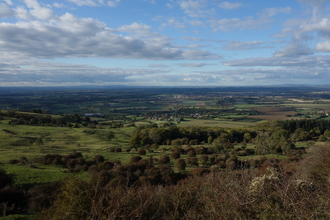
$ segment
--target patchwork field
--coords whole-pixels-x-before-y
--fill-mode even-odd
[[[288,117],[288,115],[293,115],[297,113],[294,111],[288,111],[287,109],[272,107],[253,107],[255,108],[250,108],[252,109],[261,112],[261,113],[262,114],[258,115],[249,116],[249,118],[257,119],[270,120],[278,120],[295,119],[300,119],[297,117]]]

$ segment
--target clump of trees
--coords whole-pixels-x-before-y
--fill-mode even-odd
[[[323,153],[321,160],[316,158],[323,149],[318,147],[313,147],[311,155],[298,161],[289,160],[285,161],[260,158],[258,168],[228,171],[211,170],[200,168],[196,168],[190,171],[190,178],[183,178],[175,175],[171,168],[166,165],[162,165],[154,168],[146,163],[141,163],[142,159],[133,164],[94,173],[92,178],[85,181],[77,178],[69,178],[63,181],[59,193],[51,207],[44,209],[41,219],[170,219],[306,219],[310,218],[317,219],[326,219],[330,217],[329,205],[330,199],[329,195],[330,191],[329,184],[326,180],[329,176],[328,170],[330,166],[324,159],[330,156],[330,149]],[[175,169],[184,171],[185,161],[179,157],[175,162]],[[236,158],[229,158],[233,162]],[[115,175],[124,175],[120,177]]]
[[[132,157],[129,164],[122,164],[117,161],[108,161],[101,155],[96,155],[89,160],[84,160],[81,154],[77,152],[64,156],[52,154],[44,155],[39,162],[47,164],[61,163],[61,166],[71,167],[88,165],[87,177],[83,179],[72,176],[58,183],[49,183],[36,186],[26,191],[19,190],[12,186],[12,180],[4,171],[0,169],[0,207],[3,214],[17,213],[20,209],[30,213],[40,213],[40,219],[148,219],[294,219],[328,219],[330,215],[329,207],[330,199],[329,173],[330,167],[329,159],[330,153],[330,145],[309,147],[307,156],[301,157],[300,151],[283,161],[262,157],[249,160],[241,161],[234,155],[228,153],[207,155],[203,153],[199,160],[193,154],[185,159],[175,158],[173,169],[164,162],[156,166],[152,158]],[[204,163],[213,164],[210,169],[199,167]],[[197,166],[187,172],[185,170],[188,164]],[[170,161],[170,157],[163,154],[160,160]],[[27,158],[20,158],[20,163],[24,162]],[[187,152],[191,151],[190,147],[186,147]],[[221,166],[227,169],[222,171]]]

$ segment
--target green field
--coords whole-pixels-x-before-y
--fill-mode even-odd
[[[23,156],[32,159],[45,154],[68,154],[74,151],[79,151],[88,156],[107,153],[110,147],[117,146],[126,147],[128,143],[134,128],[110,129],[109,128],[93,129],[81,127],[81,128],[54,127],[19,125],[8,125],[8,121],[4,120],[0,122],[0,137],[1,141],[0,146],[0,163]],[[115,138],[111,140],[106,139],[106,135],[111,129],[115,134]]]
[[[190,119],[192,120],[187,120],[180,122],[179,126],[199,126],[218,127],[226,127],[230,128],[245,127],[249,127],[255,125],[254,121],[252,118],[251,120],[247,119],[238,121],[222,120],[210,120],[194,119]]]

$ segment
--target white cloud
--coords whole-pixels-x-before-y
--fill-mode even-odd
[[[99,0],[66,0],[78,5],[79,6],[89,6],[93,7],[100,6],[106,6],[113,7],[117,6],[118,3],[120,3],[120,0],[113,0],[109,1]]]
[[[30,14],[36,18],[39,19],[47,21],[47,20],[51,19],[54,15],[53,11],[49,8],[44,7],[40,6],[40,4],[35,0],[25,0],[25,2],[29,9],[30,8],[33,10],[30,10]]]
[[[131,81],[130,77],[135,76],[162,74],[167,73],[168,71],[153,69],[134,69],[112,68],[100,68],[93,66],[62,63],[55,63],[42,61],[22,60],[19,61],[15,60],[7,60],[2,57],[0,64],[1,69],[0,72],[0,85],[9,84],[18,84],[33,85],[40,84],[38,85],[60,84],[64,85],[67,84],[97,84],[101,85],[132,82]]]
[[[119,0],[115,0],[113,1],[107,1],[107,5],[110,7],[114,7],[118,5],[117,4],[121,1]]]
[[[14,11],[7,6],[9,5],[2,3],[0,3],[0,18],[12,17],[14,15]]]
[[[247,17],[243,19],[236,18],[232,18],[230,19],[225,18],[217,20],[211,20],[210,22],[213,29],[213,31],[220,31],[229,32],[235,30],[248,30],[260,28],[264,25],[268,23],[273,22],[272,21],[265,19],[256,19],[252,17]]]
[[[52,3],[52,6],[56,8],[64,8],[67,6],[65,4],[61,3],[54,2],[56,3]]]
[[[330,52],[330,40],[324,42],[320,42],[317,44],[315,49],[318,51],[323,52]]]
[[[145,37],[149,37],[158,35],[157,33],[153,32],[151,27],[145,24],[137,23],[135,22],[129,25],[124,25],[116,29],[117,30],[121,32],[134,33],[138,35],[138,36]]]
[[[179,0],[178,3],[180,7],[188,16],[193,17],[202,17],[209,16],[215,13],[215,11],[213,8],[209,9],[203,9],[206,7],[207,3],[207,1],[203,0]]]
[[[204,50],[186,50],[181,54],[187,59],[196,60],[213,59],[218,59],[222,57],[221,55],[216,55],[208,51]]]
[[[209,65],[218,65],[214,63],[179,63],[175,65],[178,65],[176,66],[185,67],[203,67]]]
[[[148,66],[148,67],[153,68],[164,68],[169,66],[162,64],[151,64],[149,65]]]
[[[203,21],[199,20],[188,20],[190,21],[186,21],[193,26],[197,27],[198,26],[206,27],[204,26],[206,26]]]
[[[328,68],[322,67],[301,66],[293,65],[295,66],[271,67],[273,63],[277,60],[273,58],[258,58],[254,60],[252,59],[246,59],[245,62],[252,66],[262,66],[267,62],[269,67],[259,68],[242,68],[226,70],[214,71],[200,71],[201,74],[220,75],[222,80],[222,82],[226,82],[236,84],[240,83],[253,85],[260,84],[264,85],[265,84],[323,84],[329,80],[330,80],[330,74],[328,74]],[[256,63],[261,61],[260,65],[256,64]],[[239,60],[241,61],[236,62],[243,62],[243,60]],[[287,58],[286,61],[290,62]]]
[[[32,17],[28,11],[29,10],[24,9],[26,8],[20,7],[18,7],[12,10],[16,11],[15,12],[15,16],[19,19],[28,20],[32,19]]]
[[[176,45],[173,47],[178,48],[187,48],[191,49],[195,48],[199,48],[204,47],[209,45],[197,44],[190,44],[188,45]]]
[[[134,23],[130,25],[125,25],[120,27],[116,30],[106,27],[105,23],[89,18],[79,18],[69,13],[59,16],[55,15],[50,9],[42,6],[34,0],[25,0],[29,10],[21,7],[15,9],[17,17],[29,20],[15,23],[0,23],[0,47],[2,52],[19,54],[23,56],[38,58],[73,57],[103,57],[123,59],[143,59],[158,60],[162,59],[169,60],[192,59],[209,59],[216,56],[209,52],[202,50],[185,50],[179,49],[172,45],[171,40],[167,37],[152,31],[150,27],[144,24]],[[128,33],[125,37],[114,33],[120,31]],[[33,16],[39,20],[32,20]]]
[[[309,55],[313,54],[313,50],[309,48],[308,47],[308,46],[300,41],[291,41],[290,43],[285,46],[282,50],[278,51],[274,54],[274,56],[279,57],[287,57],[294,56]]]
[[[225,44],[222,48],[226,50],[247,50],[254,49],[269,48],[269,46],[261,46],[266,43],[263,41],[250,41],[246,42],[240,41],[230,41],[229,43]]]
[[[315,20],[319,18],[323,13],[326,7],[325,7],[329,0],[298,0],[298,2],[304,3],[309,5],[312,6],[313,10],[312,12],[313,16],[313,20]]]
[[[203,1],[197,0],[184,0],[179,2],[180,6],[183,10],[192,10],[190,9],[196,10],[203,7],[202,2]]]
[[[2,1],[6,2],[7,5],[12,5],[13,4],[11,0],[4,0]]]
[[[274,67],[301,67],[307,70],[306,66],[307,67],[313,68],[317,67],[324,68],[326,69],[330,67],[330,56],[301,56],[297,57],[277,57],[255,58],[250,58],[234,60],[223,62],[224,65],[234,67],[253,67],[257,66]]]
[[[223,3],[222,1],[219,5],[219,7],[225,9],[230,10],[239,8],[243,6],[241,3],[232,3],[225,1]]]
[[[272,17],[278,14],[279,13],[284,13],[288,14],[292,12],[292,11],[291,7],[287,7],[283,8],[269,8],[263,9],[262,13],[261,14],[262,17]]]
[[[78,5],[79,6],[99,6],[101,5],[92,0],[67,0],[74,3]]]
[[[187,28],[186,24],[182,22],[179,21],[178,18],[170,17],[171,18],[167,18],[166,22],[162,23],[162,26],[165,27],[167,26],[172,27],[179,29],[183,29]]]
[[[166,6],[171,9],[173,9],[173,7],[170,3],[166,3]]]
[[[154,0],[144,0],[142,1],[146,1],[153,4],[156,4],[156,1]]]

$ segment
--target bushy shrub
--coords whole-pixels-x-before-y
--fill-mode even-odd
[[[130,163],[134,163],[133,164],[138,162],[143,159],[141,158],[143,157],[137,156],[133,156],[130,161],[132,162]]]
[[[180,171],[185,170],[186,166],[186,163],[184,159],[179,158],[175,160],[174,167],[178,170]]]
[[[172,151],[170,155],[172,159],[176,159],[175,160],[179,158],[180,158],[180,153],[177,151]]]
[[[11,185],[12,184],[12,180],[11,178],[6,172],[3,168],[0,168],[0,189],[8,185]]]
[[[24,156],[22,156],[19,161],[21,162],[19,163],[26,165],[28,163],[28,159]]]
[[[186,159],[186,164],[192,166],[198,166],[199,164],[198,163],[198,159],[195,157],[189,157],[187,158]]]
[[[101,163],[105,161],[104,157],[101,155],[95,155],[94,157],[93,155],[92,161],[94,161],[96,163]]]
[[[166,164],[170,162],[170,160],[169,156],[165,155],[164,155],[160,156],[160,158],[158,160],[158,162],[162,164]]]
[[[142,149],[141,149],[139,151],[138,149],[138,154],[141,155],[146,155],[146,150]]]
[[[203,176],[210,173],[210,170],[205,168],[194,168],[190,170],[189,173],[190,175],[195,176]]]
[[[10,164],[18,164],[20,161],[16,159],[12,159],[7,162]]]
[[[31,189],[28,192],[29,200],[28,205],[28,209],[29,213],[36,213],[40,212],[46,208],[48,208],[53,205],[54,202],[58,193],[59,193],[60,183],[58,182],[54,182],[52,183],[47,183],[39,186],[39,185],[35,186]]]

